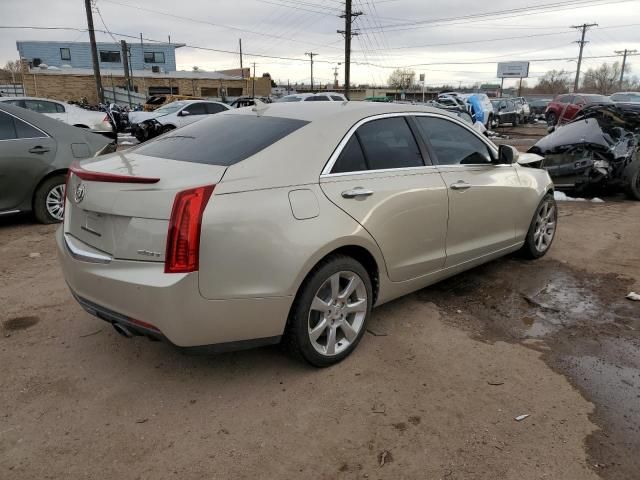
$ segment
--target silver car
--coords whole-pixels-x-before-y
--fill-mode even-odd
[[[125,336],[142,335],[163,339],[175,345],[218,351],[285,342],[291,350],[315,366],[328,366],[350,355],[361,339],[373,307],[518,249],[533,259],[546,254],[554,238],[557,216],[550,178],[545,170],[519,165],[517,152],[509,146],[497,147],[452,114],[426,107],[362,102],[277,104],[224,112],[168,134],[135,149],[84,162],[70,174],[64,223],[56,235],[66,283],[85,310],[112,324]],[[525,154],[519,161],[535,163],[540,157]]]
[[[55,119],[6,103],[0,102],[0,215],[24,212],[33,212],[37,220],[43,223],[51,223],[60,222],[63,217],[65,180],[69,167],[73,162],[99,154],[115,151],[115,143],[104,136],[92,133],[84,129],[67,125]]]

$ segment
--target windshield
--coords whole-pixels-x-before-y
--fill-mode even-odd
[[[595,103],[611,103],[611,99],[609,97],[602,95],[588,95],[590,96],[585,96],[586,102],[590,104]]]
[[[164,115],[173,113],[177,111],[181,108],[185,106],[188,102],[180,101],[176,101],[178,102],[173,102],[163,106],[154,111],[157,113],[162,114]]]
[[[640,93],[630,92],[632,93],[616,93],[611,96],[611,100],[618,102],[627,102],[640,103]]]

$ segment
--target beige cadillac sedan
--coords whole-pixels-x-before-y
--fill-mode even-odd
[[[361,340],[373,307],[518,249],[531,259],[545,255],[554,238],[557,216],[550,179],[545,170],[523,165],[540,159],[534,156],[520,157],[512,147],[497,147],[457,118],[438,110],[415,106],[356,102],[305,102],[296,104],[270,104],[222,113],[169,133],[132,150],[82,162],[68,177],[65,220],[57,235],[61,263],[72,294],[87,311],[110,323],[124,336],[142,335],[167,341],[177,346],[218,351],[285,342],[291,350],[315,366],[329,366],[348,356]]]

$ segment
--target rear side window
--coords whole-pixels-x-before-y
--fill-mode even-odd
[[[306,98],[305,101],[330,101],[329,97],[325,96],[312,96]]]
[[[213,114],[222,112],[228,110],[228,109],[223,106],[219,104],[213,103],[209,103],[207,104],[206,105],[207,113],[209,114]]]
[[[213,165],[228,166],[239,162],[259,152],[309,123],[304,120],[243,114],[210,115],[202,120],[176,130],[149,142],[136,149],[135,153],[174,160]]]
[[[339,96],[335,95],[332,95],[330,96],[332,100],[337,101],[344,101],[345,99]]]
[[[360,126],[356,132],[361,144],[370,170],[414,167],[425,166],[417,143],[404,117],[391,117],[372,121]]]
[[[25,100],[25,105],[27,109],[40,113],[45,114],[50,114],[59,113],[55,103],[47,101],[35,100]]]
[[[0,140],[10,140],[16,138],[16,132],[13,117],[5,113],[0,111]]]
[[[41,138],[45,136],[41,131],[33,127],[20,119],[14,118],[14,121],[16,130],[17,138],[23,139],[36,138]]]
[[[352,135],[350,139],[341,153],[333,168],[331,173],[342,173],[364,171],[368,169],[366,163],[364,155],[358,139],[356,135]]]

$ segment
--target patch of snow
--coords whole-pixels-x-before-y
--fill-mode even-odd
[[[594,203],[604,203],[604,200],[596,197],[590,200],[584,198],[580,198],[570,197],[563,192],[559,191],[554,191],[554,199],[557,201],[565,201],[582,202],[586,202],[590,201]]]

